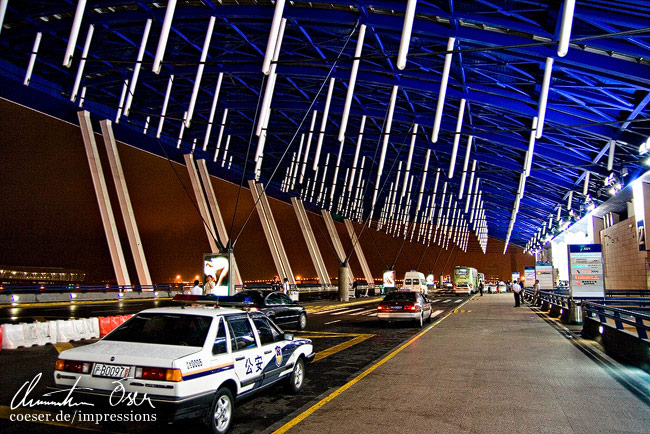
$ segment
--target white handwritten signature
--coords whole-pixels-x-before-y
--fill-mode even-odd
[[[82,387],[78,387],[80,377],[78,377],[70,389],[57,390],[43,394],[43,397],[49,397],[58,394],[65,393],[65,397],[62,401],[56,400],[45,400],[37,398],[33,399],[30,395],[38,384],[43,374],[38,372],[31,381],[27,381],[23,384],[12,398],[10,406],[11,410],[21,407],[27,407],[31,408],[42,405],[48,405],[73,408],[81,406],[94,406],[94,404],[87,402],[74,400],[73,392],[78,391],[92,391],[92,388]],[[121,380],[112,382],[115,386],[109,397],[109,405],[114,406],[121,404],[128,406],[139,406],[146,402],[153,408],[155,407],[149,398],[146,393],[139,395],[138,392],[126,392]]]

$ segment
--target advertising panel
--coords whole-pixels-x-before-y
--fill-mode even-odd
[[[536,261],[535,271],[536,279],[539,280],[540,289],[545,290],[550,290],[554,289],[554,285],[553,266],[551,261]]]
[[[536,278],[535,271],[535,267],[524,267],[524,277],[525,281],[524,286],[528,288],[532,288],[534,285]]]
[[[211,276],[214,280],[215,284],[212,294],[222,296],[234,295],[234,279],[231,279],[231,253],[205,253],[203,260],[203,271],[204,277],[203,281],[207,282],[207,276]]]
[[[521,276],[520,272],[512,272],[512,277],[511,281],[519,281]]]
[[[386,288],[395,288],[396,275],[394,270],[386,270],[383,274],[383,287]]]
[[[428,274],[426,277],[426,285],[434,285],[435,283],[435,279],[433,274]]]
[[[570,296],[575,297],[605,297],[604,278],[604,272],[602,252],[602,246],[599,244],[584,244],[580,245],[568,245],[569,263],[569,282]]]

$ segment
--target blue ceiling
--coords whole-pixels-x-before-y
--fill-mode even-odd
[[[385,203],[392,203],[391,183],[396,181],[400,162],[403,166],[393,211],[386,213],[410,222],[447,215],[450,194],[458,197],[468,139],[472,135],[469,169],[475,159],[488,235],[506,240],[534,119],[537,114],[547,57],[553,61],[543,133],[535,145],[531,171],[509,241],[524,248],[551,215],[567,218],[567,196],[573,190],[572,209],[579,214],[589,199],[583,193],[585,173],[589,171],[588,197],[597,203],[610,197],[605,188],[610,143],[616,142],[612,171],[626,183],[644,169],[638,147],[650,136],[650,2],[626,0],[577,0],[568,53],[560,58],[557,51],[564,1],[522,0],[418,1],[406,66],[402,71],[396,67],[407,1],[287,1],[282,14],[287,21],[280,52],[259,181],[269,185],[268,194],[282,199],[303,194],[307,202],[353,218],[369,218],[375,188],[379,192],[372,216],[375,228]],[[87,1],[70,68],[62,64],[77,6],[77,1],[9,1],[0,35],[0,72],[4,80],[0,95],[65,119],[75,120],[81,100],[94,119],[115,119],[126,79],[131,82],[147,19],[153,20],[128,117],[121,115],[116,130],[118,139],[179,161],[195,144],[195,158],[205,158],[212,175],[236,181],[255,178],[253,157],[259,140],[254,132],[268,79],[261,71],[276,3],[265,0],[178,0],[161,69],[157,75],[151,70],[168,2]],[[332,203],[330,195],[339,149],[338,135],[360,27],[367,27]],[[216,17],[193,116],[177,150],[184,112],[188,110],[210,17]],[[362,116],[367,117],[356,172],[365,156],[359,201],[342,189],[353,163]],[[304,133],[303,157],[314,109],[318,112],[303,182],[286,180]],[[449,37],[455,40],[438,141],[431,142]],[[377,172],[393,85],[398,88],[384,171],[377,186]],[[335,79],[317,175],[312,168],[331,77]],[[461,99],[466,101],[454,176],[448,177]],[[411,204],[401,191],[414,125],[418,126],[410,171]],[[75,102],[70,100],[90,24],[94,30]],[[29,86],[22,85],[37,32],[42,36]],[[219,74],[223,77],[206,151],[203,147]],[[160,140],[155,138],[170,76],[174,78]],[[435,209],[424,216],[424,205],[430,202],[438,167],[441,171]],[[431,153],[420,212],[415,214],[428,149]],[[225,108],[228,112],[217,162],[213,162]],[[446,200],[441,210],[442,182],[448,182]],[[470,174],[458,209],[464,211]],[[467,214],[459,212],[457,221],[470,219],[472,203]],[[398,235],[398,224],[380,227]],[[228,161],[221,165],[228,135]],[[319,195],[323,176],[328,193]]]

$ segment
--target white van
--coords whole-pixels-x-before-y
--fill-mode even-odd
[[[426,295],[428,292],[425,277],[423,273],[413,270],[412,270],[405,273],[404,280],[402,288],[403,291],[414,291],[419,292]]]

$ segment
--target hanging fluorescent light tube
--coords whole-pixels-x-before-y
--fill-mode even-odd
[[[573,195],[573,190],[569,191],[567,205],[567,210],[569,210],[569,212],[572,208],[571,207]]]
[[[224,111],[221,124],[217,142],[216,146],[216,150],[214,158],[215,162],[218,157],[218,155],[220,150],[220,146],[224,131],[227,118],[228,114],[228,109],[227,107]],[[260,141],[265,141],[266,136],[264,134],[264,138],[260,137]],[[264,146],[264,144],[262,144],[262,149]]]
[[[224,167],[227,157],[229,148],[230,141],[231,139],[231,135],[228,135],[227,138],[224,153],[222,162],[221,167]]]
[[[405,173],[403,187],[402,185],[401,197],[405,197],[404,196],[406,192],[407,185],[409,178],[412,160],[413,155],[414,151],[415,143],[417,136],[418,124],[416,123],[413,128],[409,152],[407,159],[407,161]]]
[[[536,138],[539,139],[542,137],[543,129],[545,121],[545,117],[547,105],[552,71],[553,63],[553,58],[547,57],[546,62],[544,76],[538,104],[538,122],[537,127]]]
[[[313,170],[317,170],[324,136],[325,129],[327,124],[332,94],[334,87],[335,83],[335,79],[333,76],[330,80],[324,111],[320,129],[320,133],[318,138],[316,152],[314,159],[313,166]]]
[[[124,110],[124,116],[128,117],[139,75],[142,64],[143,59],[150,30],[152,23],[152,19],[147,19],[141,42],[135,66],[134,67],[133,74]]]
[[[341,123],[339,131],[338,140],[343,141],[344,140],[352,101],[359,67],[361,54],[362,52],[366,29],[366,25],[362,24],[360,25],[355,54],[355,58],[353,62],[347,91]]]
[[[86,87],[85,85],[82,89],[79,101],[79,106],[80,108],[83,107],[84,100],[85,100],[86,91]]]
[[[86,0],[79,0],[77,6],[73,20],[71,31],[68,41],[63,61],[63,65],[68,68],[72,65],[72,59],[76,45],[78,36],[80,29],[85,9],[86,4]],[[2,13],[2,21],[4,18],[4,10]],[[6,9],[6,2],[2,7]],[[0,28],[2,27],[0,23]]]
[[[206,130],[203,146],[203,151],[206,151],[209,141],[217,104],[219,96],[222,83],[223,76],[223,72],[220,72],[218,76],[217,84],[215,89],[212,103],[207,125]]]
[[[277,76],[276,74],[277,64],[285,30],[287,20],[283,18],[281,22],[272,60],[273,62],[270,67],[263,100],[257,127],[256,134],[258,137],[263,129],[268,127],[269,113],[274,92]]]
[[[408,54],[414,18],[417,0],[408,0],[405,12],[402,33],[397,61],[397,68],[402,71],[405,68],[407,55]]]
[[[525,167],[525,175],[527,178],[530,174],[532,167],[532,163],[534,152],[535,143],[536,135],[536,131],[539,125],[538,117],[533,117],[532,126],[530,135],[529,139],[529,143]]]
[[[274,13],[272,21],[267,45],[263,62],[262,71],[265,75],[269,75],[271,62],[273,57],[280,26],[282,18],[285,0],[276,0]]]
[[[398,88],[395,84],[392,89],[389,106],[389,110],[387,116],[386,125],[384,133],[383,142],[378,170],[378,178],[377,183],[379,183],[379,179],[383,172],[383,168],[385,163],[385,158],[391,130]],[[377,189],[378,185],[375,186]]]
[[[422,176],[421,183],[418,200],[416,208],[416,216],[417,216],[421,208],[422,201],[424,189],[426,181],[430,159],[431,149],[427,149],[424,166],[423,167],[423,172]],[[426,207],[425,205],[425,209],[427,209]]]
[[[0,33],[1,33],[3,26],[4,19],[6,12],[6,11],[8,4],[8,0],[0,0]]]
[[[185,126],[186,112],[185,112],[183,116],[183,120],[182,120],[178,138],[177,143],[177,149],[180,149],[180,147],[184,133]]]
[[[90,46],[94,32],[94,25],[91,24],[88,29],[87,35],[82,53],[82,56],[79,63],[77,72],[70,99],[72,103],[75,101],[85,66]]]
[[[156,74],[160,74],[162,63],[165,52],[171,26],[176,5],[177,0],[168,0],[167,7],[164,19],[154,60],[152,70]]]
[[[119,123],[120,118],[122,114],[124,101],[125,101],[126,94],[128,90],[129,81],[127,78],[124,82],[121,95],[118,106],[115,122],[116,124]]]
[[[174,75],[170,75],[166,91],[159,121],[158,129],[156,134],[156,138],[160,138],[165,118],[171,91],[174,78]]]
[[[468,192],[464,211],[467,215],[469,208],[469,206],[472,195],[472,191],[474,180],[477,162],[477,160],[473,160],[470,178],[470,181],[467,192]]]
[[[608,171],[612,171],[613,169],[614,158],[615,154],[616,142],[614,139],[610,140],[610,145],[608,158],[607,169]]]
[[[350,176],[350,182],[348,186],[348,192],[351,192],[355,177],[356,169],[358,162],[359,155],[365,126],[366,119],[366,115],[363,115],[362,117],[357,143]]]
[[[559,57],[564,57],[568,52],[571,32],[574,13],[575,6],[576,0],[565,0],[563,9],[562,20],[560,30],[560,35],[557,53]]]
[[[37,32],[34,42],[28,66],[23,84],[27,86],[29,85],[35,62],[39,48],[42,36],[42,32]],[[2,26],[2,21],[0,18],[0,31]],[[5,2],[5,9],[6,7],[6,0]]]
[[[301,136],[299,148],[296,158],[296,161],[292,175],[291,184],[291,190],[294,190],[295,186],[295,183],[297,176],[298,169],[300,164],[300,160],[302,155],[302,151],[304,142],[304,132]]]
[[[185,123],[187,128],[189,128],[191,123],[201,81],[210,44],[216,18],[213,15],[210,19],[203,46],[195,79],[188,109],[188,115]]]
[[[585,176],[583,188],[583,195],[585,195],[586,196],[588,194],[589,184],[590,175],[590,171],[586,171],[585,174]]]
[[[306,169],[306,166],[308,159],[311,142],[313,135],[317,114],[317,110],[314,109],[311,123],[306,146],[301,172],[300,179],[299,181],[302,185]]]
[[[440,130],[443,111],[449,76],[455,40],[455,38],[451,37],[448,39],[447,50],[447,54],[445,55],[445,59],[437,104],[432,135],[432,142],[437,143]]]
[[[147,134],[150,122],[150,116],[147,116],[145,122],[144,128],[143,130],[143,134],[145,135]]]
[[[469,161],[473,137],[471,134],[468,138],[466,152],[463,167],[461,182],[459,190],[459,198],[458,196],[459,201],[462,199],[463,195]]]
[[[449,179],[453,178],[456,159],[459,145],[460,137],[460,133],[461,132],[466,101],[463,97],[460,102],[456,128],[453,145],[453,148],[450,163],[448,177]]]

